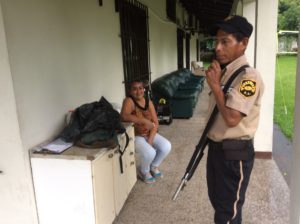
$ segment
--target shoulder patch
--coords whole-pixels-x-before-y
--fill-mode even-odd
[[[255,81],[248,79],[243,79],[241,82],[239,89],[239,93],[245,97],[250,97],[254,95],[255,95],[256,91],[256,81]]]

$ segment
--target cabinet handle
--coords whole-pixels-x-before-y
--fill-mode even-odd
[[[134,153],[135,152],[130,152],[130,155],[133,155]]]
[[[112,158],[113,157],[113,153],[110,153],[108,156],[108,158]]]
[[[3,172],[4,171],[0,170],[0,174],[3,174]]]
[[[135,164],[135,162],[133,160],[130,164],[131,166]]]

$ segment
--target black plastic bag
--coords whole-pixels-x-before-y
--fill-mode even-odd
[[[121,120],[120,115],[118,111],[114,110],[111,104],[102,96],[99,101],[81,105],[80,107],[76,108],[72,116],[71,122],[63,130],[59,136],[68,142],[75,142],[76,145],[87,147],[107,147],[107,145],[111,145],[111,147],[114,147],[113,141],[117,144],[117,134],[126,132]]]

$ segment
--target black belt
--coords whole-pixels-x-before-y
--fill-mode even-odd
[[[254,144],[253,143],[253,139],[225,139],[221,141],[217,142],[212,140],[208,138],[208,143],[215,145],[222,145],[224,141],[225,143],[226,141],[239,142],[245,142]]]
[[[253,139],[244,140],[234,139],[224,139],[223,141],[217,142],[214,141],[210,139],[209,138],[208,142],[211,149],[221,150],[224,154],[224,158],[228,160],[248,160],[253,159],[254,156]]]

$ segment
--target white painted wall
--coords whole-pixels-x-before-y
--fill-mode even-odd
[[[7,224],[17,224],[21,223],[28,224],[36,223],[37,218],[35,212],[33,191],[30,173],[29,160],[27,151],[23,150],[20,134],[18,121],[16,104],[11,73],[8,56],[6,40],[1,5],[0,3],[0,103],[0,137],[0,169],[3,173],[0,174],[0,223]]]
[[[177,28],[175,24],[167,19],[166,14],[166,4],[165,0],[141,0],[144,4],[148,5],[149,19],[149,27],[150,49],[150,54],[151,76],[153,80],[169,72],[177,69]]]
[[[299,116],[300,112],[300,105],[299,100],[295,100],[294,121],[294,130],[293,147],[292,164],[291,183],[290,206],[290,224],[296,224],[300,223],[300,194],[299,190],[300,186],[300,171],[299,173],[300,167],[299,161],[300,155],[300,120]],[[300,56],[298,53],[297,69],[296,84],[296,88],[295,99],[299,99],[300,95]],[[300,35],[298,38],[298,46],[300,46]]]
[[[247,19],[253,26],[253,32],[249,40],[248,46],[246,51],[245,54],[247,58],[250,65],[253,66],[254,66],[255,53],[255,44],[256,26],[256,18],[255,9],[256,5],[255,1],[251,1],[243,4],[244,5],[241,16],[242,15],[247,18]]]
[[[272,152],[273,131],[273,115],[274,97],[276,54],[276,39],[277,17],[277,7],[278,5],[277,0],[258,0],[257,24],[256,55],[256,67],[261,74],[264,81],[265,86],[265,90],[262,102],[259,127],[256,133],[255,140],[255,151]],[[255,19],[249,15],[251,11],[255,9],[252,1],[247,1],[244,5],[244,14],[248,15],[251,22]],[[252,49],[251,51],[247,52],[247,56],[251,58],[252,53]]]
[[[21,135],[24,148],[28,149],[44,140],[55,136],[62,128],[64,116],[68,109],[74,108],[84,103],[95,101],[104,96],[111,102],[121,103],[124,96],[121,42],[119,35],[119,14],[115,12],[114,1],[106,1],[103,7],[99,7],[98,1],[90,0],[83,1],[77,0],[52,1],[42,0],[14,1],[4,0],[2,3],[5,26],[7,33],[8,47],[20,124]]]
[[[197,40],[198,36],[195,34],[196,35],[191,35],[190,42],[190,62],[195,61],[197,61]],[[190,63],[190,67],[191,69],[191,65]]]

